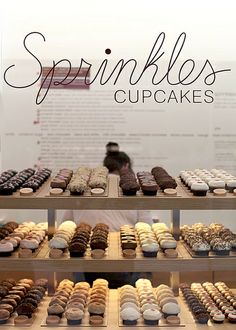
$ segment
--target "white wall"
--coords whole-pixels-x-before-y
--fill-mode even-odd
[[[131,0],[111,1],[79,1],[43,0],[39,1],[25,0],[2,0],[0,4],[2,45],[1,52],[3,70],[10,64],[15,63],[17,69],[14,73],[14,78],[26,81],[39,69],[22,47],[22,41],[26,34],[33,31],[39,31],[45,35],[46,42],[36,38],[29,41],[30,48],[35,52],[45,65],[61,58],[69,58],[77,66],[81,57],[97,63],[105,58],[104,49],[109,48],[113,51],[110,57],[114,62],[121,58],[130,58],[135,57],[141,61],[145,61],[158,34],[164,30],[166,34],[165,52],[167,61],[176,38],[183,31],[187,33],[187,41],[180,59],[193,58],[199,63],[207,58],[218,67],[232,67],[232,72],[219,79],[215,87],[216,92],[235,92],[235,60],[236,56],[235,35],[235,13],[236,5],[235,1],[208,1],[200,0],[196,2],[184,0],[172,1],[159,1],[155,0],[145,1]],[[229,108],[199,105],[198,107],[187,105],[164,105],[161,112],[154,113],[155,104],[139,105],[133,107],[137,111],[125,116],[125,108],[122,113],[124,124],[116,125],[114,133],[125,132],[135,127],[140,132],[145,132],[146,127],[152,126],[156,119],[157,131],[162,129],[169,134],[187,130],[197,132],[203,130],[210,136],[205,144],[197,136],[192,140],[170,138],[164,139],[157,138],[150,140],[139,136],[137,144],[130,144],[127,138],[118,140],[134,159],[137,171],[142,165],[147,168],[157,163],[167,167],[175,176],[185,166],[196,167],[224,166],[234,169],[236,157],[234,145],[225,150],[216,145],[219,139],[236,143],[235,138],[211,138],[217,128],[224,132],[234,132],[234,121],[231,120],[235,113],[232,99],[223,102],[231,102]],[[0,169],[15,166],[19,168],[37,163],[41,150],[37,143],[43,127],[32,125],[37,108],[43,113],[47,105],[35,106],[34,98],[36,87],[23,90],[14,90],[0,84],[0,103],[3,97],[3,104],[0,108],[0,125],[4,122],[4,127],[0,126],[2,150],[0,148]],[[184,221],[192,221],[201,217],[209,222],[219,215],[218,221],[228,219],[227,225],[231,225],[232,217],[229,212],[205,213],[199,216],[194,212],[184,214]],[[104,153],[105,136],[101,141],[101,147],[96,146],[100,160]],[[24,213],[11,211],[8,216],[24,219]],[[225,153],[231,156],[230,161],[219,161],[219,154]],[[39,219],[45,216],[45,213],[33,213],[29,214]],[[31,139],[21,136],[25,132],[32,133]],[[48,99],[55,101],[55,96],[52,91]],[[162,216],[168,221],[169,215],[165,211]],[[147,155],[146,162],[142,159],[142,155]],[[13,132],[15,137],[8,135]],[[27,158],[22,156],[27,154]]]

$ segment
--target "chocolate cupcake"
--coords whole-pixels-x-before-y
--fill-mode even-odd
[[[154,177],[158,185],[163,191],[168,188],[175,189],[177,186],[177,184],[174,178],[173,178],[168,174],[166,170],[161,167],[154,167],[151,172],[151,173]]]
[[[35,309],[35,305],[34,307],[31,303],[21,303],[16,309],[17,314],[20,315],[25,315],[29,318],[31,318],[33,313]]]
[[[87,247],[85,244],[77,242],[72,242],[74,243],[70,244],[69,248],[70,256],[73,257],[83,257]]]

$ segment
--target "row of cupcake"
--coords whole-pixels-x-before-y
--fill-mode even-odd
[[[39,223],[37,224],[31,221],[27,221],[18,225],[14,222],[8,222],[1,232],[8,235],[1,239],[0,244],[0,256],[10,256],[13,251],[20,247],[21,249],[19,254],[24,253],[24,249],[30,252],[34,252],[44,240],[47,233],[47,223]]]
[[[126,285],[122,286],[119,290],[119,298],[120,316],[122,321],[124,325],[136,325],[141,316],[140,310],[140,306],[136,288],[131,285]]]
[[[32,317],[32,315],[36,310],[40,302],[43,298],[47,288],[47,279],[40,279],[35,282],[30,279],[23,279],[16,281],[13,279],[6,279],[0,283],[1,300],[0,301],[0,324],[6,323],[9,318],[14,314],[15,318],[15,323],[18,324],[18,317],[24,324],[23,320],[27,321],[27,319]],[[4,289],[6,294],[3,294]]]
[[[143,318],[145,324],[150,325],[158,325],[160,318],[161,320],[162,314],[160,311],[161,309],[157,301],[156,295],[153,288],[150,280],[146,279],[140,279],[136,281],[135,286],[136,286],[139,300],[141,314]]]
[[[90,239],[91,231],[91,227],[89,224],[83,223],[79,223],[75,229],[73,236],[70,242],[69,243],[69,248],[70,256],[73,257],[83,257],[87,249],[88,244]]]
[[[50,256],[53,257],[61,256],[65,250],[65,249],[69,247],[69,244],[74,234],[76,228],[76,224],[72,221],[69,220],[62,222],[57,229],[53,237],[49,242],[48,245],[50,249]]]
[[[181,283],[183,284],[180,284],[180,289],[189,307],[189,308],[194,316],[196,321],[201,324],[205,324],[208,322],[209,318],[206,308],[197,296],[193,291],[189,285],[185,283]]]
[[[50,183],[50,187],[53,189],[58,188],[63,190],[64,191],[69,183],[72,177],[73,173],[73,171],[68,169],[62,168],[64,169],[60,169],[57,174],[53,177]]]
[[[81,324],[83,318],[85,313],[85,309],[87,308],[88,298],[89,294],[90,286],[87,282],[79,282],[74,285],[69,298],[67,301],[65,311],[65,317],[67,320],[67,324],[70,325],[76,325]]]
[[[133,226],[128,225],[124,225],[120,227],[120,243],[122,251],[122,255],[126,258],[134,258],[136,257],[136,253],[137,243],[135,229]]]
[[[155,179],[157,183],[161,190],[170,189],[176,189],[177,185],[176,180],[171,176],[169,174],[164,168],[157,166],[151,170],[151,172]]]
[[[146,171],[142,171],[137,173],[137,177],[142,191],[144,195],[151,196],[156,195],[157,192],[159,188],[154,177],[151,173]]]
[[[214,284],[215,286],[220,292],[235,309],[236,309],[236,297],[235,293],[231,290],[230,289],[224,282],[218,282]]]
[[[176,252],[177,245],[177,241],[176,241],[167,225],[164,223],[155,223],[153,224],[152,225],[152,229],[156,236],[158,243],[159,244],[161,249],[164,251],[166,256],[169,257],[177,257],[178,255],[177,250]]]
[[[88,305],[88,310],[90,317],[90,324],[97,325],[101,325],[104,323],[104,319],[106,315],[106,307],[107,309],[109,291],[108,287],[108,283],[109,282],[104,279],[96,279],[93,283],[90,293]]]
[[[59,284],[53,296],[50,300],[47,310],[48,315],[46,321],[47,324],[58,324],[60,321],[65,310],[66,305],[74,286],[73,282],[67,279],[63,279]]]
[[[136,222],[135,227],[138,237],[142,252],[145,258],[146,257],[156,257],[160,247],[158,243],[155,235],[150,225],[146,223],[142,222]]]
[[[155,289],[156,298],[157,296],[157,301],[160,307],[164,317],[168,320],[166,321],[169,322],[173,324],[180,324],[180,319],[178,315],[179,315],[180,311],[180,307],[177,300],[174,295],[173,291],[169,286],[162,284]]]
[[[0,185],[4,184],[6,182],[11,179],[11,178],[17,174],[17,171],[9,169],[10,170],[3,171],[0,175]]]

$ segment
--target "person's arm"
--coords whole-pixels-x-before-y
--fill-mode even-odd
[[[152,219],[152,215],[151,211],[143,210],[138,210],[137,213],[137,222],[140,221],[145,222],[151,225],[153,223]]]

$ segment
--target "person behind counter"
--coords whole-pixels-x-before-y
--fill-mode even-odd
[[[64,215],[63,220],[72,220],[76,223],[85,222],[89,223],[93,228],[98,223],[106,223],[109,227],[110,231],[119,231],[121,226],[126,224],[131,225],[135,225],[136,222],[140,221],[152,224],[151,212],[144,210],[67,210]],[[119,145],[113,141],[106,144],[106,155],[102,164],[107,167],[109,171],[109,176],[115,175],[118,176],[121,170],[130,169],[132,168],[131,158],[126,153],[119,150]],[[99,276],[108,280],[111,288],[116,288],[125,284],[130,284],[134,285],[136,280],[140,277],[140,273],[88,273],[80,274],[76,273],[76,280],[85,280],[91,283]]]

